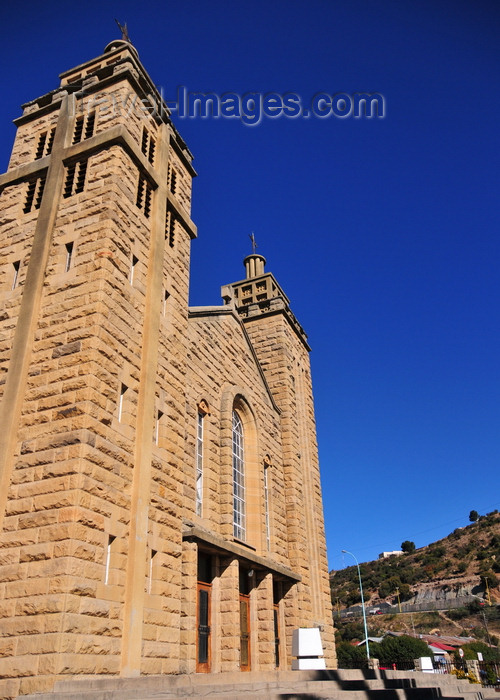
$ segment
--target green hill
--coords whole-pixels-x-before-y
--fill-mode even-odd
[[[360,564],[366,605],[384,602],[394,605],[398,603],[397,596],[399,590],[399,601],[432,600],[432,587],[442,592],[448,587],[450,591],[466,591],[466,596],[485,598],[489,595],[492,602],[500,602],[499,580],[497,576],[500,572],[500,513],[496,511],[479,517],[477,521],[463,528],[458,528],[445,538],[413,552]],[[336,611],[358,604],[361,599],[356,565],[330,572],[330,584],[333,603]]]

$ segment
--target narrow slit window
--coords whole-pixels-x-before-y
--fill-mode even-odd
[[[26,196],[23,212],[28,213],[35,209],[40,209],[46,178],[46,173],[45,173],[37,178],[29,181]]]
[[[155,163],[154,162],[155,148],[156,148],[155,139],[151,136],[146,127],[144,127],[142,132],[141,149],[142,153],[146,156],[151,164]]]
[[[143,128],[141,146],[141,150],[144,155],[147,155],[148,143],[148,132],[146,128],[145,127]]]
[[[37,160],[43,157],[45,150],[45,146],[47,138],[47,132],[44,132],[40,134],[39,138],[36,152],[35,156],[35,160]]]
[[[13,264],[13,279],[11,288],[12,290],[16,288],[18,284],[19,273],[20,269],[20,265],[21,261],[15,261]]]
[[[139,178],[137,192],[136,201],[136,205],[140,210],[141,208],[142,210],[145,185],[145,179],[141,176]]]
[[[112,546],[117,536],[109,535],[106,550],[105,564],[105,568],[104,585],[108,585],[109,581],[110,565],[111,556],[112,552]]]
[[[51,154],[55,135],[55,127],[53,127],[48,131],[44,132],[40,134],[35,155],[35,160],[41,159],[43,157]]]
[[[76,178],[75,189],[75,193],[79,193],[83,191],[85,185],[85,181],[87,169],[87,160],[78,162],[78,173]]]
[[[37,184],[35,200],[34,206],[35,210],[40,208],[44,190],[46,181],[46,174],[37,179]]]
[[[133,285],[135,276],[136,268],[138,264],[138,258],[134,255],[132,255],[130,267],[129,277],[129,281],[131,285]]]
[[[175,216],[172,211],[167,209],[165,227],[165,237],[170,247],[173,248],[175,243]]]
[[[28,184],[27,192],[25,202],[24,208],[23,209],[24,213],[29,213],[32,209],[34,198],[37,185],[37,180],[31,180]]]
[[[136,207],[142,210],[146,218],[149,218],[151,207],[151,202],[152,190],[150,185],[143,176],[139,177],[136,200]]]
[[[148,152],[148,159],[151,164],[155,163],[154,162],[155,149],[156,147],[155,141],[153,137],[150,137],[149,147]]]
[[[267,550],[270,551],[270,518],[269,495],[269,481],[268,477],[269,473],[269,464],[264,464],[264,495],[265,517],[265,524],[266,540]]]
[[[50,131],[46,146],[45,153],[45,155],[50,155],[52,151],[55,135],[56,127],[52,127]]]
[[[73,193],[73,187],[76,167],[76,163],[72,163],[67,169],[65,183],[64,188],[63,197],[66,198],[70,197]]]
[[[73,137],[72,145],[74,145],[81,142],[83,133],[85,117],[84,116],[80,116],[76,119],[74,132]]]
[[[87,139],[93,136],[95,127],[95,120],[96,116],[95,112],[91,112],[87,117],[85,126],[84,139]]]
[[[152,593],[153,575],[153,568],[155,563],[155,559],[157,554],[157,550],[151,549],[149,561],[148,572],[147,589],[147,593],[150,594]]]
[[[88,158],[71,164],[67,167],[66,176],[63,194],[63,198],[67,198],[84,190],[88,163]]]
[[[158,410],[156,415],[154,435],[154,443],[157,445],[161,444],[160,443],[160,437],[161,433],[162,421],[164,414],[161,410]]]
[[[244,447],[243,432],[243,426],[240,418],[237,412],[233,410],[232,423],[232,458],[233,480],[233,531],[234,537],[244,541],[246,534],[245,491]]]
[[[203,505],[203,452],[204,414],[200,411],[198,411],[197,418],[197,438],[196,461],[196,515],[202,517]]]
[[[177,189],[177,174],[175,169],[171,167],[170,176],[170,190],[175,196]]]
[[[118,402],[118,421],[121,423],[124,415],[124,409],[125,399],[128,388],[123,382],[120,387],[120,392]]]
[[[66,255],[65,266],[65,272],[68,272],[70,270],[72,262],[74,243],[70,242],[65,244]]]
[[[149,218],[150,214],[151,206],[151,190],[150,186],[146,183],[144,202],[144,214],[146,218]]]

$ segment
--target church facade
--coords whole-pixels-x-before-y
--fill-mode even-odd
[[[108,45],[101,56],[62,74],[59,88],[23,106],[7,173],[0,176],[0,648],[0,696],[5,697],[51,689],[57,679],[91,674],[133,676],[144,674],[213,673],[292,668],[292,631],[301,627],[320,627],[327,668],[336,666],[309,358],[307,338],[278,282],[265,268],[265,259],[254,252],[245,259],[245,278],[222,288],[223,303],[216,307],[188,307],[190,243],[198,235],[191,216],[192,155],[168,116],[168,111],[130,43],[121,39]]]

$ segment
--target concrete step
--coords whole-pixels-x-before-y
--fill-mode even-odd
[[[436,689],[432,688],[396,689],[387,689],[356,691],[343,691],[332,688],[322,688],[303,686],[292,688],[270,689],[265,686],[261,687],[257,684],[251,688],[229,688],[222,692],[206,686],[203,693],[200,688],[194,689],[192,693],[186,694],[173,691],[150,690],[145,693],[141,689],[115,690],[99,690],[87,691],[83,688],[78,691],[27,696],[22,696],[31,700],[106,700],[181,700],[185,698],[203,698],[213,700],[312,700],[320,699],[335,700],[437,700],[440,696]],[[460,697],[456,696],[449,700],[464,700]]]
[[[396,672],[346,671],[310,671],[247,673],[200,674],[173,676],[148,676],[136,678],[106,677],[59,681],[51,693],[24,696],[23,700],[179,700],[183,698],[203,698],[210,700],[311,700],[315,698],[329,700],[436,700],[441,697],[450,700],[483,700],[480,690],[465,681],[458,681],[454,678],[429,674]]]

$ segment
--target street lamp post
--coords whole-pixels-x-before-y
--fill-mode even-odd
[[[399,586],[396,586],[396,591],[398,602],[398,608],[400,613],[402,612],[400,598],[400,591]]]
[[[354,561],[355,560],[358,572],[361,598],[364,628],[366,647],[366,655],[369,661],[370,657],[368,635],[365,606],[360,568],[357,558],[350,552],[346,550],[342,550],[341,549],[342,553],[346,553],[353,557]]]

